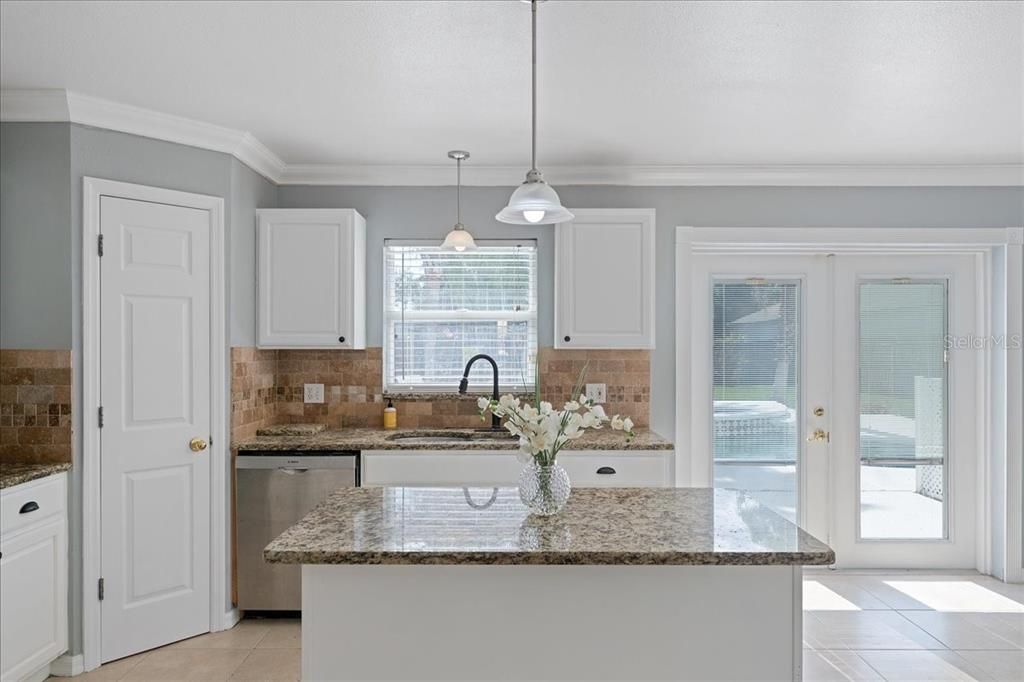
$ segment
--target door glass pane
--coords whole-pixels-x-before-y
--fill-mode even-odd
[[[946,419],[947,385],[945,351],[947,328],[945,282],[900,280],[865,281],[859,284],[859,373],[860,537],[871,539],[936,539],[945,537],[946,463]]]
[[[800,283],[792,281],[731,280],[715,282],[713,286],[713,354],[714,486],[743,489],[790,520],[797,522],[797,464],[799,448],[797,421],[799,393],[800,340],[799,315]]]

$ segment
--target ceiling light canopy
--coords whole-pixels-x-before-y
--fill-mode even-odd
[[[556,191],[544,179],[542,173],[538,170],[536,161],[537,81],[536,55],[537,35],[537,4],[539,0],[531,0],[532,56],[532,79],[531,102],[532,106],[531,135],[531,168],[527,173],[525,182],[514,191],[507,206],[496,215],[496,219],[504,223],[525,225],[558,223],[570,220],[574,217],[572,213],[563,207]]]
[[[465,228],[461,220],[461,162],[470,157],[469,152],[458,150],[454,150],[447,153],[449,158],[456,160],[457,168],[457,221],[454,227],[446,236],[441,248],[460,252],[477,249],[473,236]]]

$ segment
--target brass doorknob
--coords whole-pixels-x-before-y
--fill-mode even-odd
[[[207,448],[208,444],[206,440],[201,438],[195,437],[197,438],[192,438],[189,442],[190,449],[194,452],[199,452],[204,450]]]
[[[830,442],[830,433],[823,429],[817,428],[811,435],[806,438],[807,442]]]

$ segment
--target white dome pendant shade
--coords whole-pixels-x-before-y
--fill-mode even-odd
[[[512,224],[547,224],[565,222],[573,219],[574,215],[562,206],[557,192],[545,182],[540,171],[532,169],[528,172],[526,181],[513,192],[508,205],[497,214],[496,219],[502,222]]]
[[[477,246],[472,236],[465,228],[461,221],[461,162],[470,157],[469,153],[465,151],[454,150],[447,153],[448,157],[456,160],[457,166],[457,221],[454,227],[447,235],[441,246],[441,249],[452,250],[459,252],[476,250]]]
[[[527,173],[525,182],[514,191],[507,206],[496,215],[497,220],[504,223],[524,225],[557,223],[572,220],[574,215],[562,206],[557,193],[544,179],[536,164],[536,101],[537,97],[536,76],[536,46],[537,0],[531,0],[532,51],[532,73],[531,170]]]

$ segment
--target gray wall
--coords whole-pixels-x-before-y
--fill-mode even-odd
[[[73,303],[72,280],[71,209],[69,127],[60,123],[1,123],[0,128],[0,276],[0,348],[70,349],[72,342],[72,313]]]
[[[891,227],[1003,227],[1024,225],[1024,188],[810,188],[712,187],[704,188],[593,186],[559,186],[558,191],[565,206],[584,208],[656,208],[657,214],[656,293],[656,347],[652,357],[652,428],[668,437],[674,435],[675,319],[675,261],[674,234],[676,226]],[[380,346],[382,334],[381,249],[385,238],[428,238],[441,240],[454,221],[454,188],[281,186],[278,191],[279,207],[342,207],[358,209],[367,220],[367,344]],[[464,188],[463,192],[463,222],[476,237],[539,237],[540,299],[539,344],[551,346],[553,337],[553,243],[551,227],[522,227],[498,223],[493,217],[507,201],[512,188]]]
[[[229,284],[229,309],[230,317],[229,342],[231,346],[256,346],[256,265],[255,212],[257,208],[274,208],[277,203],[277,186],[232,157],[231,164],[230,216],[227,248],[230,255],[228,276]]]
[[[454,222],[454,188],[276,186],[227,155],[125,134],[68,124],[0,123],[0,346],[74,349],[76,405],[81,405],[81,225],[82,179],[85,175],[224,197],[229,265],[230,345],[255,345],[255,209],[259,207],[348,207],[358,209],[368,220],[367,278],[368,344],[381,345],[381,248],[385,238],[421,238],[441,240]],[[674,430],[674,228],[679,225],[708,226],[791,226],[1000,227],[1024,225],[1024,188],[670,188],[559,186],[563,202],[570,207],[654,207],[658,213],[656,272],[657,346],[652,359],[653,386],[652,427],[670,437]],[[538,238],[539,246],[540,344],[551,345],[553,282],[553,229],[502,225],[492,218],[507,200],[512,187],[464,189],[464,223],[479,238]],[[71,512],[70,636],[73,654],[82,650],[81,513]],[[71,510],[81,510],[81,468],[72,469]],[[75,458],[81,451],[81,410],[74,410]]]

